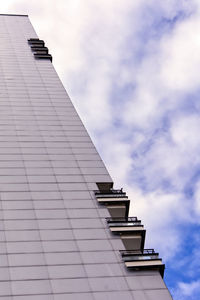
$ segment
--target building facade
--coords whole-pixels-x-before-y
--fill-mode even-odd
[[[163,281],[164,265],[156,252],[152,249],[144,249],[145,230],[140,220],[135,217],[128,217],[129,200],[125,192],[113,189],[113,182],[104,165],[52,65],[52,58],[43,42],[39,39],[26,15],[0,15],[0,174],[0,300],[119,300],[168,300],[172,299]]]

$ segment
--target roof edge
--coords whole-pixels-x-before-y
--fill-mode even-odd
[[[15,16],[28,17],[28,15],[20,14],[0,14],[0,16]]]

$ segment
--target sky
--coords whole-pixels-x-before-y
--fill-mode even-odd
[[[165,280],[175,300],[199,300],[200,290],[200,172],[200,13],[200,0],[100,0],[28,0],[7,0],[0,3],[1,13],[29,14],[30,19],[40,38],[44,39],[53,57],[53,63],[105,163],[115,183],[115,188],[123,187],[131,200],[131,215],[140,217],[147,230],[146,248],[156,248],[166,265]]]

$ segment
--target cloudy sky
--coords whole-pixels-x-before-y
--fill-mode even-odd
[[[117,188],[124,187],[132,201],[131,215],[141,218],[147,229],[146,247],[154,248],[159,251],[166,265],[165,279],[175,300],[199,300],[200,286],[200,162],[200,0],[56,0],[7,0],[0,3],[1,13],[11,13],[28,14],[40,38],[45,40],[54,58],[54,65],[108,168]]]

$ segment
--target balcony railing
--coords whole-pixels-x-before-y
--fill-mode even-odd
[[[141,223],[141,221],[136,218],[138,217],[129,217],[127,218],[106,218],[107,222],[110,228],[111,227],[127,227],[142,226]]]
[[[123,189],[111,189],[108,191],[101,191],[97,190],[95,191],[95,195],[98,197],[118,197],[116,198],[123,197],[127,197],[126,194],[126,192],[123,192]]]
[[[159,259],[160,261],[159,254],[160,253],[155,252],[154,249],[144,249],[142,250],[121,250],[120,252],[124,261],[128,261],[143,260],[154,260]]]

